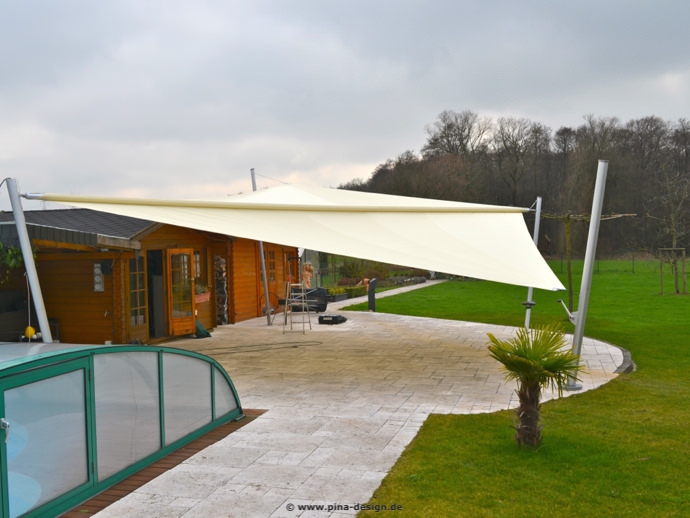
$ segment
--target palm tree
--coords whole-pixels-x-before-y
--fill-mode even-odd
[[[505,371],[507,380],[516,380],[518,385],[517,392],[519,400],[519,407],[517,411],[519,422],[516,427],[516,440],[520,446],[536,447],[541,443],[540,408],[541,390],[550,386],[558,390],[559,398],[569,379],[577,379],[580,357],[570,350],[565,348],[566,340],[562,327],[558,323],[530,329],[523,328],[517,329],[515,337],[502,341],[489,333],[490,344],[488,348],[491,356],[502,364]]]

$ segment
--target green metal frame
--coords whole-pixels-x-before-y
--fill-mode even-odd
[[[0,379],[0,392],[4,396],[5,391],[72,372],[83,371],[85,393],[84,397],[85,405],[85,418],[87,429],[87,437],[89,437],[89,425],[93,419],[93,406],[89,404],[89,392],[92,392],[92,384],[89,380],[90,376],[91,363],[88,358],[83,357],[68,360],[60,363],[46,366],[40,369],[34,369],[28,372],[24,376],[17,374],[6,379]],[[9,485],[8,480],[7,452],[5,442],[7,432],[3,430],[2,453],[0,457],[0,465],[2,481],[2,517],[9,516],[9,500],[7,489]],[[63,495],[57,499],[67,498],[72,494],[77,494],[89,487],[92,476],[93,462],[86,466],[87,482]],[[5,399],[0,397],[0,412],[5,416]],[[87,444],[87,459],[91,459],[90,454],[90,444]]]
[[[4,391],[77,370],[84,370],[86,432],[87,444],[88,482],[23,515],[27,517],[40,517],[59,514],[66,511],[128,477],[183,446],[223,424],[244,417],[239,397],[230,377],[221,365],[210,357],[195,352],[171,347],[125,345],[113,346],[77,347],[14,360],[5,363],[0,374],[0,415],[5,416]],[[98,354],[125,353],[126,352],[156,352],[158,357],[158,388],[160,420],[160,448],[152,454],[99,482],[97,468],[96,420],[94,366],[94,356]],[[211,422],[166,446],[165,441],[165,414],[163,380],[163,354],[176,354],[203,360],[209,364],[211,389]],[[9,517],[9,508],[7,452],[5,443],[6,432],[0,429],[0,508],[2,517]],[[238,408],[222,416],[216,416],[215,375],[221,374],[229,384]]]

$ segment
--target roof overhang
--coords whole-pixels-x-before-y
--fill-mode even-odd
[[[80,231],[26,223],[27,231],[31,240],[34,245],[49,248],[59,248],[77,250],[102,249],[106,248],[111,249],[137,250],[142,247],[139,241]],[[5,241],[10,242],[17,239],[16,246],[19,246],[16,230],[16,224],[13,220],[8,222],[0,222],[0,233]]]

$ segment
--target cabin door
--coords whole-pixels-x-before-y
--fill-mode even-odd
[[[194,309],[194,292],[193,249],[170,249],[165,252],[167,256],[168,298],[168,308],[169,334],[175,336],[195,333],[196,327]]]

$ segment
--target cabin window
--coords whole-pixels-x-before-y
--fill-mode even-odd
[[[195,249],[194,254],[194,270],[195,280],[198,281],[201,279],[201,252]]]
[[[265,251],[264,253],[265,263],[267,274],[268,281],[276,281],[276,270],[275,251]]]
[[[102,269],[101,263],[94,263],[94,292],[104,292],[105,290],[104,277]]]
[[[145,285],[144,260],[143,256],[130,259],[129,264],[130,288],[130,320],[131,326],[140,326],[146,324],[146,301],[145,297],[146,291]]]
[[[193,258],[194,264],[194,280],[197,293],[208,291],[208,278],[206,264],[206,249],[202,250],[195,250]]]

